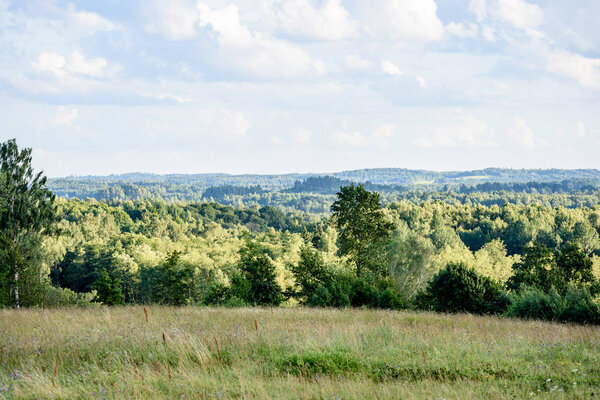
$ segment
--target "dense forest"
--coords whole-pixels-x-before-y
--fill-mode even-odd
[[[401,184],[374,183],[354,184],[352,178],[389,176],[382,172],[306,178],[279,189],[268,189],[260,179],[248,178],[246,187],[226,183],[205,188],[199,183],[186,183],[188,189],[197,184],[201,201],[176,201],[164,193],[180,193],[183,181],[155,183],[167,191],[159,195],[143,195],[137,190],[149,190],[136,174],[129,182],[116,183],[97,178],[47,181],[30,170],[30,149],[18,150],[14,141],[3,143],[0,202],[0,230],[2,237],[0,276],[0,304],[13,307],[17,288],[20,306],[49,306],[135,303],[139,304],[302,305],[336,307],[413,308],[451,312],[500,313],[516,316],[600,324],[597,296],[600,292],[600,215],[596,171],[515,171],[525,178],[548,176],[546,181],[483,182],[471,185],[448,183],[428,191]],[[80,195],[95,185],[105,185],[110,200]],[[73,182],[71,194],[56,198],[48,188]],[[44,203],[38,214],[32,216],[25,206],[35,209]],[[451,174],[431,173],[439,179],[450,179]],[[505,179],[506,170],[488,170]],[[32,226],[28,218],[44,222]]]

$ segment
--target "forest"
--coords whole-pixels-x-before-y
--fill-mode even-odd
[[[164,199],[104,200],[55,197],[42,174],[34,174],[31,165],[31,149],[18,149],[14,140],[2,144],[2,181],[0,227],[2,234],[2,260],[0,272],[0,303],[4,306],[42,306],[143,304],[240,306],[245,305],[390,308],[480,313],[587,323],[600,323],[600,313],[597,296],[600,292],[600,212],[594,182],[571,180],[531,183],[485,183],[450,191],[402,191],[399,199],[371,190],[373,184],[359,184],[331,177],[306,179],[277,194],[313,196],[314,202],[328,204],[315,212],[268,204],[236,205],[207,202],[168,201]],[[264,195],[261,186],[225,186],[211,191],[213,197]],[[484,201],[495,192],[503,201],[501,205]],[[322,195],[340,183],[337,194]],[[303,203],[311,198],[297,197]]]

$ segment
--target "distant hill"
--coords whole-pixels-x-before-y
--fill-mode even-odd
[[[462,193],[502,191],[529,193],[570,193],[575,191],[592,190],[600,185],[600,171],[595,169],[566,170],[562,169],[513,169],[491,168],[469,171],[450,171],[444,172],[390,168],[379,169],[365,169],[322,174],[234,175],[216,173],[210,174],[174,174],[162,175],[142,173],[130,173],[121,175],[68,177],[50,179],[47,186],[59,196],[69,198],[94,198],[100,200],[135,200],[151,198],[173,201],[215,201],[226,204],[247,199],[262,205],[269,204],[272,199],[271,193],[285,196],[313,194],[330,196],[336,193],[340,186],[355,182],[364,183],[366,188],[384,193],[404,193],[412,191],[430,192],[451,191]]]

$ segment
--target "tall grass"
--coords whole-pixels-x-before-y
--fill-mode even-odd
[[[257,398],[339,399],[400,398],[578,398],[585,399],[600,395],[600,328],[465,315],[359,310],[216,308],[123,307],[119,308],[38,310],[0,310],[0,346],[4,349],[0,367],[0,398]]]

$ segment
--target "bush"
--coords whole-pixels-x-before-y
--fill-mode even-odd
[[[230,307],[241,307],[249,305],[243,298],[239,297],[239,293],[237,293],[239,288],[238,283],[233,286],[227,286],[221,283],[213,283],[209,288],[202,302],[207,305],[220,305]]]
[[[584,324],[600,324],[600,307],[593,299],[587,288],[578,288],[571,285],[568,290],[565,300],[565,307],[560,317],[561,321]]]
[[[432,278],[424,292],[419,294],[415,300],[415,304],[418,308],[427,309],[443,312],[468,312],[481,314],[497,312],[502,306],[500,285],[488,278],[478,274],[473,270],[468,268],[462,263],[449,264]]]
[[[316,289],[314,294],[307,303],[309,306],[318,307],[349,307],[351,304],[350,296],[352,288],[343,281],[339,282],[333,281],[329,281],[328,283],[320,284]]]
[[[380,308],[391,309],[402,309],[406,308],[406,304],[402,300],[398,292],[392,288],[388,288],[379,293],[378,299],[378,305]]]
[[[44,288],[41,303],[42,307],[61,307],[72,306],[87,307],[94,306],[93,300],[96,295],[96,292],[86,293],[78,293],[66,288],[57,288],[49,285]]]
[[[514,295],[511,300],[511,304],[507,312],[508,316],[527,319],[535,319],[555,321],[559,320],[565,308],[564,299],[560,296],[556,290],[551,290],[548,294],[541,289],[533,287],[523,287],[518,295]]]

